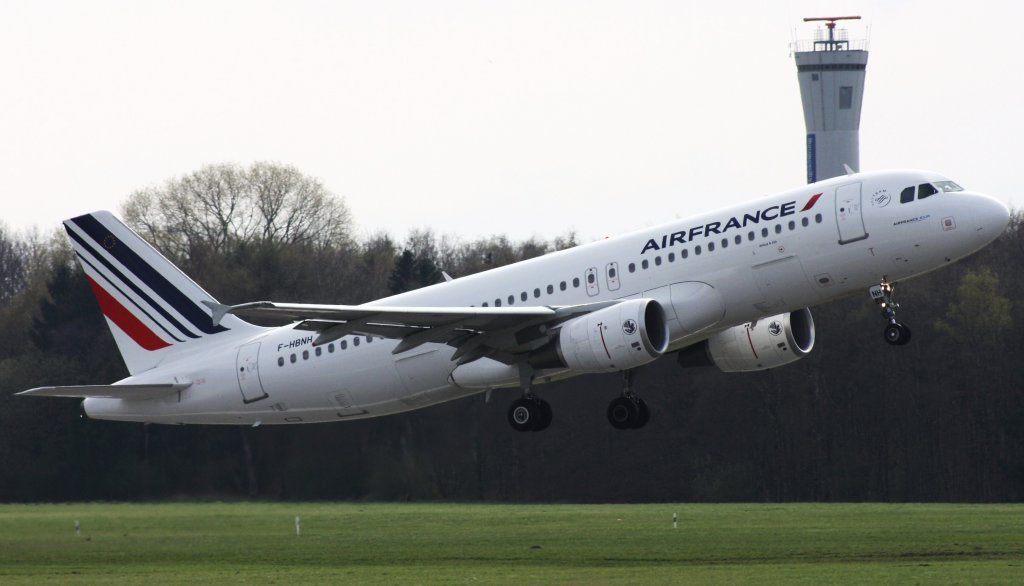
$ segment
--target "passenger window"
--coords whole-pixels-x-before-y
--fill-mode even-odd
[[[613,267],[612,267],[608,269],[608,277],[613,279],[617,276],[617,272],[615,268]]]
[[[577,278],[574,278],[572,282],[574,288],[578,288],[580,285],[580,280],[577,276]]]
[[[489,307],[489,306],[488,302],[483,302],[482,305],[482,307]]]
[[[934,186],[929,183],[925,183],[920,185],[918,189],[918,200],[923,199],[935,194],[939,192]]]
[[[339,347],[343,350],[347,349],[347,344],[348,346],[347,340],[342,340],[339,345],[341,346]]]
[[[721,244],[722,248],[726,248],[728,245],[728,240],[727,238],[723,238],[721,242]]]
[[[908,203],[914,201],[915,191],[915,187],[911,186],[912,187],[908,187],[901,191],[900,200],[901,203]]]
[[[561,291],[565,291],[567,289],[567,285],[565,281],[562,281],[560,284],[560,289]]]
[[[328,345],[328,351],[329,353],[333,353],[335,350],[335,345],[333,342]]]
[[[309,356],[309,354],[308,350],[304,350],[302,353],[302,356],[303,360],[308,360]]]
[[[285,363],[284,357],[283,356],[278,358],[278,363],[279,367],[283,366]]]
[[[688,249],[683,249],[680,254],[681,254],[681,258],[685,259],[688,258]]]
[[[372,343],[373,339],[373,337],[371,336],[366,336],[366,339],[367,343]]]
[[[553,294],[553,289],[554,291],[553,285],[549,284],[546,289],[548,295],[549,294]]]
[[[775,232],[776,234],[780,234],[782,232],[782,228],[781,224],[776,224],[775,227]]]
[[[295,363],[297,360],[296,353],[295,355],[294,353],[290,355],[290,361],[291,363]]]
[[[643,259],[641,263],[641,267],[644,269],[648,269],[649,265],[649,261],[647,259]]]
[[[655,265],[660,266],[662,262],[662,261],[660,256],[656,256],[655,259]]]
[[[322,351],[321,347],[316,347],[315,350],[315,355],[318,357],[322,355]]]
[[[360,338],[358,337],[354,337],[353,340],[353,346],[358,347],[360,344]]]
[[[674,262],[675,260],[675,254],[674,252],[670,252],[668,255],[668,261],[670,262]]]
[[[508,303],[508,305],[513,305],[514,303],[514,295],[509,295],[507,299]]]
[[[501,307],[501,300],[499,299],[495,299],[494,304],[495,307]]]
[[[809,221],[807,217],[803,217],[805,218],[802,218],[801,223],[803,227],[807,227],[809,225]]]
[[[520,296],[522,302],[523,301],[527,301],[528,297],[528,296],[527,292],[523,291]]]
[[[700,245],[696,245],[694,251],[695,255],[700,255],[701,253],[701,247]]]
[[[788,223],[789,230],[795,230],[796,225],[794,221],[790,220]]]
[[[763,227],[762,230],[762,237],[767,237],[769,233],[769,231],[767,227]]]
[[[715,243],[713,242],[709,242],[707,245],[707,250],[710,252],[714,251],[715,247]]]
[[[635,263],[631,263],[628,265],[628,269],[630,273],[634,273],[636,269],[636,267]]]
[[[822,215],[819,213],[815,215],[815,222],[817,223],[821,223],[822,221]]]
[[[533,293],[535,298],[539,298],[541,296],[541,292],[539,288],[535,288]]]
[[[586,277],[587,279],[588,284],[592,284],[594,283],[596,278],[595,274],[591,273],[588,273]]]
[[[742,237],[740,235],[736,235],[734,239],[735,244],[739,245],[742,241]]]
[[[751,232],[748,232],[748,239],[749,241],[753,241],[755,238],[755,234],[753,231],[749,231]]]

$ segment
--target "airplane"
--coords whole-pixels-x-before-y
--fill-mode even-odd
[[[898,170],[848,174],[718,211],[659,225],[456,279],[360,305],[321,305],[264,301],[222,305],[111,213],[102,211],[71,218],[63,224],[131,376],[109,385],[39,387],[18,395],[84,398],[81,409],[88,418],[168,424],[298,424],[368,418],[404,412],[499,388],[518,388],[520,394],[508,409],[508,422],[517,431],[541,431],[552,423],[552,409],[536,390],[538,385],[587,373],[623,373],[624,390],[607,405],[607,419],[616,430],[640,429],[650,420],[650,409],[632,386],[633,369],[673,353],[681,366],[712,365],[727,373],[779,368],[810,353],[815,343],[815,325],[808,307],[866,290],[882,311],[885,342],[898,347],[910,341],[911,329],[896,319],[895,284],[963,259],[995,240],[1009,224],[1009,209],[997,199],[965,189],[944,176],[928,171]],[[277,327],[255,325],[242,319],[271,320]]]

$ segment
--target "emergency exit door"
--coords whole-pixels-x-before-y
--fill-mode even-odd
[[[836,217],[839,234],[839,244],[847,244],[868,238],[863,219],[863,213],[861,187],[861,182],[841,186],[835,190],[835,203]]]
[[[258,362],[260,343],[257,342],[240,347],[237,355],[236,370],[239,385],[244,403],[250,403],[269,397],[262,386],[259,375]]]

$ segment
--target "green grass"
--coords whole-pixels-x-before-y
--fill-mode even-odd
[[[883,505],[879,504],[707,505],[556,505],[240,503],[213,504],[124,504],[0,505],[0,583],[120,583],[135,584],[239,582],[288,584],[317,582],[386,583],[555,583],[584,584],[657,583],[805,584],[1024,583],[1024,505]],[[301,516],[302,536],[295,536],[294,516]],[[671,514],[679,512],[679,529],[672,529]],[[81,522],[81,536],[75,537],[74,520]]]

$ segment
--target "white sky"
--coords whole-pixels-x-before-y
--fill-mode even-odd
[[[796,71],[787,46],[794,36],[811,38],[814,27],[800,23],[801,17],[860,13],[866,20],[851,26],[851,37],[863,37],[869,24],[871,44],[861,129],[861,169],[912,167],[932,169],[1020,208],[1024,199],[1018,187],[1024,134],[1024,51],[1015,28],[1024,24],[1024,3],[956,0],[725,2],[589,1],[263,2],[0,1],[0,219],[10,227],[55,228],[66,217],[101,208],[117,211],[129,192],[214,163],[268,160],[291,164],[345,198],[362,233],[385,231],[399,238],[416,226],[469,238],[501,233],[520,239],[534,235],[548,239],[573,228],[587,241],[802,185],[805,179],[804,135]]]

